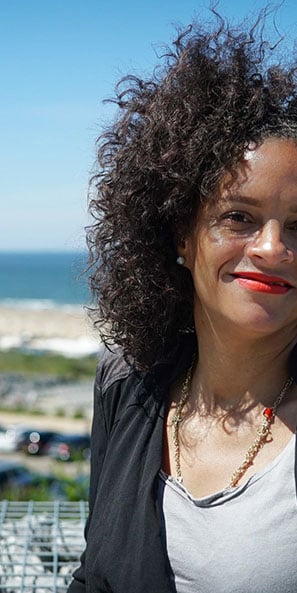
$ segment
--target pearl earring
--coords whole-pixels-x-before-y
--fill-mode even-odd
[[[176,263],[179,265],[183,266],[185,262],[185,258],[182,256],[178,256],[176,260]]]

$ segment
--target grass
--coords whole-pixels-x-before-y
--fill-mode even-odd
[[[76,501],[88,499],[88,478],[81,480],[75,479],[71,479],[61,476],[56,476],[56,478],[60,483],[60,491],[57,491],[49,486],[46,479],[42,480],[42,476],[38,483],[38,484],[25,487],[8,487],[1,489],[1,500],[18,501],[27,501],[31,500],[38,501],[47,501],[60,499],[73,502]]]
[[[1,352],[0,363],[0,373],[14,373],[25,375],[45,375],[58,377],[67,380],[76,380],[89,378],[94,376],[97,361],[95,356],[88,356],[80,358],[67,358],[61,355],[47,354],[37,354],[25,353],[17,351],[10,351],[6,352]]]

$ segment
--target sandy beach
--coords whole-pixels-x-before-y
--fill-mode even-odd
[[[69,356],[79,356],[96,353],[100,347],[99,336],[93,328],[86,311],[79,307],[68,307],[41,309],[24,308],[0,306],[0,349],[5,350],[22,347],[24,349],[59,352]]]
[[[96,359],[100,354],[100,339],[93,328],[86,311],[79,307],[66,307],[42,309],[11,307],[0,305],[0,352],[14,349],[41,354],[49,352],[61,354],[65,356],[78,358],[90,354],[94,355],[94,375],[95,373]],[[51,380],[47,377],[39,375],[35,377],[10,373],[2,373],[0,377],[0,397],[2,406],[8,407],[6,415],[1,412],[0,417],[0,424],[6,424],[12,420],[14,407],[23,406],[26,413],[14,416],[14,422],[18,424],[32,423],[33,419],[27,417],[31,410],[36,408],[44,413],[44,417],[35,418],[34,424],[50,428],[54,425],[57,429],[60,421],[63,431],[80,431],[84,426],[84,431],[89,427],[92,414],[93,400],[93,378],[77,381],[64,382],[57,377]],[[74,416],[77,411],[83,412],[85,418],[80,421],[75,421]],[[64,411],[64,418],[59,419],[56,414]]]

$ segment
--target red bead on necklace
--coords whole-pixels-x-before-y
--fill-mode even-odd
[[[273,408],[269,407],[268,407],[263,410],[263,414],[268,420],[272,419],[272,418],[274,415]]]

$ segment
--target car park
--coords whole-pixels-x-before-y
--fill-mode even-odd
[[[70,461],[87,460],[90,456],[90,434],[60,434],[49,441],[48,445],[45,448],[46,453],[52,458],[63,461]]]
[[[19,441],[27,431],[32,430],[27,426],[20,425],[16,424],[11,424],[6,427],[1,427],[0,432],[0,451],[8,452],[12,452],[18,450]]]
[[[52,474],[42,474],[31,471],[24,466],[16,462],[0,461],[0,497],[15,500],[24,500],[29,493],[30,498],[33,492],[34,499],[39,500],[70,500],[87,499],[88,495],[89,479],[87,475],[76,476],[76,478],[59,477]]]
[[[18,439],[17,448],[25,453],[29,455],[41,455],[47,453],[47,446],[51,440],[58,436],[58,433],[54,431],[44,430],[27,430],[22,433]]]
[[[18,489],[24,488],[29,486],[33,484],[36,476],[25,467],[20,464],[14,462],[4,461],[0,461],[0,490],[8,488]]]

